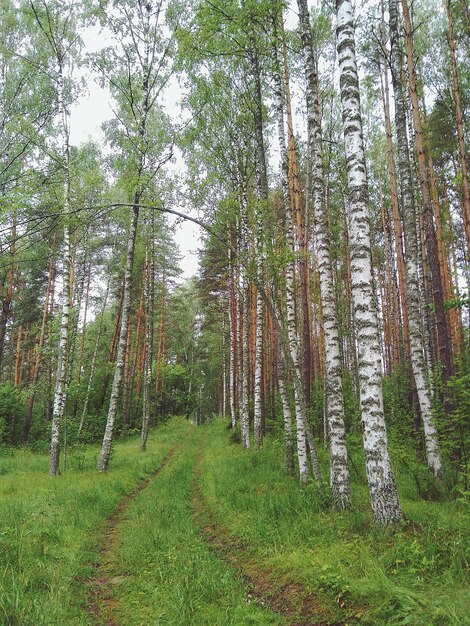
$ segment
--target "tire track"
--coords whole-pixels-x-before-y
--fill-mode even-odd
[[[334,621],[331,611],[324,601],[308,592],[304,585],[299,582],[292,582],[284,583],[279,580],[279,573],[267,568],[261,568],[253,557],[249,556],[249,550],[240,540],[229,533],[228,529],[217,522],[202,492],[200,479],[203,449],[207,435],[200,442],[195,470],[191,488],[191,497],[194,515],[197,523],[207,541],[220,558],[230,564],[244,580],[249,590],[249,596],[260,604],[282,615],[290,626],[342,626],[356,622],[354,618],[343,621]]]
[[[100,562],[92,564],[96,573],[85,582],[88,588],[86,612],[91,616],[94,623],[106,626],[118,626],[112,616],[114,612],[114,600],[112,596],[112,588],[124,580],[125,576],[116,574],[114,570],[118,539],[118,530],[121,523],[124,519],[129,505],[165,468],[175,454],[183,445],[184,441],[171,448],[159,466],[146,477],[136,484],[132,490],[122,498],[118,505],[106,519],[102,538],[99,544],[98,551],[100,555]]]

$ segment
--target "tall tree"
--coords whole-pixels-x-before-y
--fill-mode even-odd
[[[443,382],[447,381],[453,372],[452,349],[444,303],[444,292],[440,267],[437,242],[433,217],[430,188],[421,117],[419,106],[418,85],[414,54],[413,31],[410,14],[406,0],[402,0],[402,5],[405,29],[405,45],[409,85],[409,91],[412,108],[412,118],[418,165],[418,172],[423,204],[423,217],[425,232],[425,241],[428,261],[431,270],[432,292],[435,309],[435,313],[438,337],[439,356]]]
[[[392,77],[395,97],[395,123],[397,139],[398,168],[400,175],[401,191],[400,196],[404,227],[403,231],[405,244],[405,264],[406,276],[405,287],[409,328],[411,366],[416,387],[421,414],[424,427],[427,458],[429,467],[437,477],[441,477],[442,469],[437,432],[433,421],[430,382],[430,372],[426,370],[426,364],[424,356],[424,342],[420,313],[422,306],[418,281],[419,277],[417,264],[418,260],[418,245],[416,229],[416,217],[414,205],[413,188],[406,124],[406,107],[402,81],[403,69],[403,56],[399,38],[398,17],[398,9],[396,0],[390,0],[389,5],[390,17]],[[393,154],[389,158],[393,161]]]
[[[63,233],[61,310],[60,333],[58,349],[56,383],[53,405],[50,457],[50,475],[59,474],[60,426],[64,414],[67,394],[67,365],[70,322],[71,293],[72,289],[71,274],[72,251],[70,240],[70,108],[72,97],[71,86],[74,56],[78,48],[79,39],[76,33],[78,13],[74,2],[68,2],[65,6],[52,0],[42,0],[37,2],[31,2],[30,7],[38,32],[37,37],[41,39],[47,55],[44,61],[46,75],[52,75],[56,101],[56,107],[59,119],[58,125],[57,148],[55,159],[60,169],[62,180],[62,207]]]
[[[159,100],[172,72],[170,61],[171,41],[163,35],[163,2],[152,3],[135,0],[131,3],[120,0],[115,0],[108,5],[100,4],[96,8],[101,20],[114,34],[115,46],[102,52],[96,60],[103,75],[108,81],[118,106],[115,120],[107,127],[111,141],[121,152],[118,162],[123,174],[130,183],[128,192],[132,199],[131,217],[128,234],[122,316],[110,402],[101,451],[97,465],[98,471],[106,471],[108,467],[123,374],[132,292],[132,277],[140,204],[148,185],[171,155],[171,143],[167,120],[159,105]]]
[[[373,290],[372,278],[368,191],[357,64],[356,59],[352,4],[350,0],[336,0],[337,27],[336,32],[341,94],[343,127],[349,191],[349,225],[351,272],[351,284],[357,331],[361,415],[367,477],[373,515],[377,522],[387,524],[395,523],[402,517],[389,453],[383,406],[381,354],[378,338],[378,322]]]
[[[318,97],[319,89],[314,49],[307,0],[298,0],[300,30],[307,88],[307,105],[309,161],[313,209],[315,218],[315,235],[320,281],[324,346],[323,353],[324,358],[326,415],[330,445],[330,482],[335,506],[341,510],[349,507],[351,495],[350,490],[344,413],[340,349],[334,285],[330,257],[330,247],[329,218],[324,189],[322,136],[321,131],[321,109]]]

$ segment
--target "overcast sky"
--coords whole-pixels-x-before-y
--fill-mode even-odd
[[[108,90],[99,86],[89,71],[84,69],[83,74],[86,80],[86,89],[71,109],[71,145],[79,145],[87,141],[92,140],[104,145],[104,135],[101,127],[103,122],[113,117],[113,113],[111,109],[111,98]],[[191,222],[184,222],[176,229],[175,238],[183,257],[181,263],[184,279],[196,274],[198,261],[196,252],[199,246],[200,228]],[[86,52],[95,52],[111,43],[111,38],[97,26],[82,32],[82,36]],[[180,107],[181,93],[175,79],[165,95],[165,110],[174,120],[180,116]],[[297,22],[296,10],[290,9],[285,16],[287,28],[294,28]],[[184,164],[181,159],[177,159],[175,168],[184,169]],[[188,211],[187,207],[174,207],[183,211]],[[273,155],[276,161],[275,151]]]

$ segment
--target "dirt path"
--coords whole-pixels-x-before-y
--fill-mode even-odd
[[[320,599],[310,594],[300,582],[290,583],[283,583],[279,579],[279,574],[272,570],[261,568],[239,539],[230,535],[227,529],[216,521],[202,492],[200,482],[203,440],[200,444],[192,487],[192,501],[195,518],[206,539],[220,558],[226,561],[243,577],[251,595],[257,602],[280,614],[286,619],[286,623],[292,626],[342,626],[355,620],[350,620],[338,622],[333,620],[328,606]]]
[[[101,558],[99,563],[93,563],[95,574],[85,582],[89,589],[86,610],[92,618],[95,624],[106,626],[118,626],[113,618],[114,608],[114,603],[112,591],[114,586],[123,581],[125,577],[117,574],[115,570],[118,533],[119,526],[124,519],[129,505],[163,470],[183,443],[179,443],[170,449],[160,465],[144,479],[139,482],[119,503],[117,507],[106,519],[102,537],[98,549]]]

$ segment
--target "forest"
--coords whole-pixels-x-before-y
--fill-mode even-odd
[[[465,625],[469,620],[470,504],[470,192],[469,187],[470,13],[464,0],[2,0],[0,7],[0,623],[8,625],[235,625]],[[191,244],[178,237],[182,224],[193,225]],[[190,261],[186,247],[197,248],[197,264]]]

